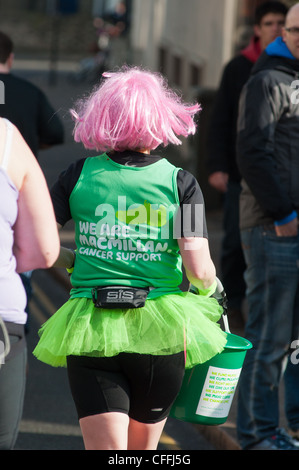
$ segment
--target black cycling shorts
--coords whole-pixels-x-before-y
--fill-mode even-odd
[[[67,361],[68,376],[72,394],[76,407],[79,419],[93,415],[111,412],[120,412],[128,414],[130,418],[143,423],[153,423],[161,421],[168,416],[173,403],[180,389],[184,374],[185,359],[184,352],[168,356],[158,356],[122,353],[115,357],[103,358],[97,358],[80,356],[68,356]]]

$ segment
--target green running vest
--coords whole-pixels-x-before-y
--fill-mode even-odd
[[[71,298],[80,297],[92,298],[91,289],[97,286],[119,285],[137,287],[153,286],[148,298],[154,298],[165,294],[180,293],[179,285],[182,281],[182,262],[175,233],[175,222],[179,207],[179,200],[177,186],[177,174],[180,170],[164,159],[145,167],[131,167],[116,163],[104,154],[86,159],[80,176],[71,194],[69,201],[72,217],[75,223],[75,239],[77,248],[75,265],[71,280],[72,285]]]

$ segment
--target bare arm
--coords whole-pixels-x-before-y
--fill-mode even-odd
[[[183,238],[178,240],[181,254],[187,277],[191,284],[192,284],[199,289],[207,289],[215,282],[216,276],[216,270],[210,255],[208,240],[204,238],[192,237],[194,238]]]
[[[59,253],[59,238],[52,204],[46,181],[38,163],[18,130],[14,127],[12,147],[7,172],[19,191],[18,210],[18,216],[14,228],[14,252],[17,262],[17,272],[23,272],[29,270],[40,268],[47,268],[53,265]]]

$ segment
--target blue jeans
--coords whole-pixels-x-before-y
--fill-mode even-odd
[[[278,387],[283,373],[285,381],[285,408],[288,425],[293,429],[299,429],[299,365],[293,364],[290,359],[292,353],[291,346],[293,341],[298,340],[299,334],[299,237],[277,237],[274,228],[262,226],[240,232],[247,266],[245,276],[248,304],[248,319],[245,331],[245,337],[252,342],[253,348],[247,353],[239,383],[238,410],[237,426],[240,445],[245,449],[274,434],[275,429],[279,426],[279,404]]]

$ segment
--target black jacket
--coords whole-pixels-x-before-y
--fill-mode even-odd
[[[5,103],[0,105],[0,116],[9,119],[18,129],[36,157],[37,157],[40,146],[49,146],[62,144],[64,139],[64,129],[60,120],[43,92],[33,84],[10,73],[8,74],[0,74],[0,80],[4,85],[4,93]]]
[[[231,180],[239,182],[241,179],[236,160],[236,134],[239,98],[243,87],[250,75],[254,63],[242,55],[239,55],[231,60],[224,69],[219,89],[216,95],[212,113],[209,131],[207,141],[207,157],[206,164],[208,173],[211,174],[219,171],[228,173]]]
[[[243,178],[240,208],[240,222],[241,228],[248,228],[265,224],[272,224],[290,215],[294,209],[299,211],[299,108],[292,86],[293,82],[299,78],[299,60],[276,56],[269,56],[265,50],[253,69],[251,78],[245,85],[241,94],[238,125],[237,150],[237,157],[239,168]]]

